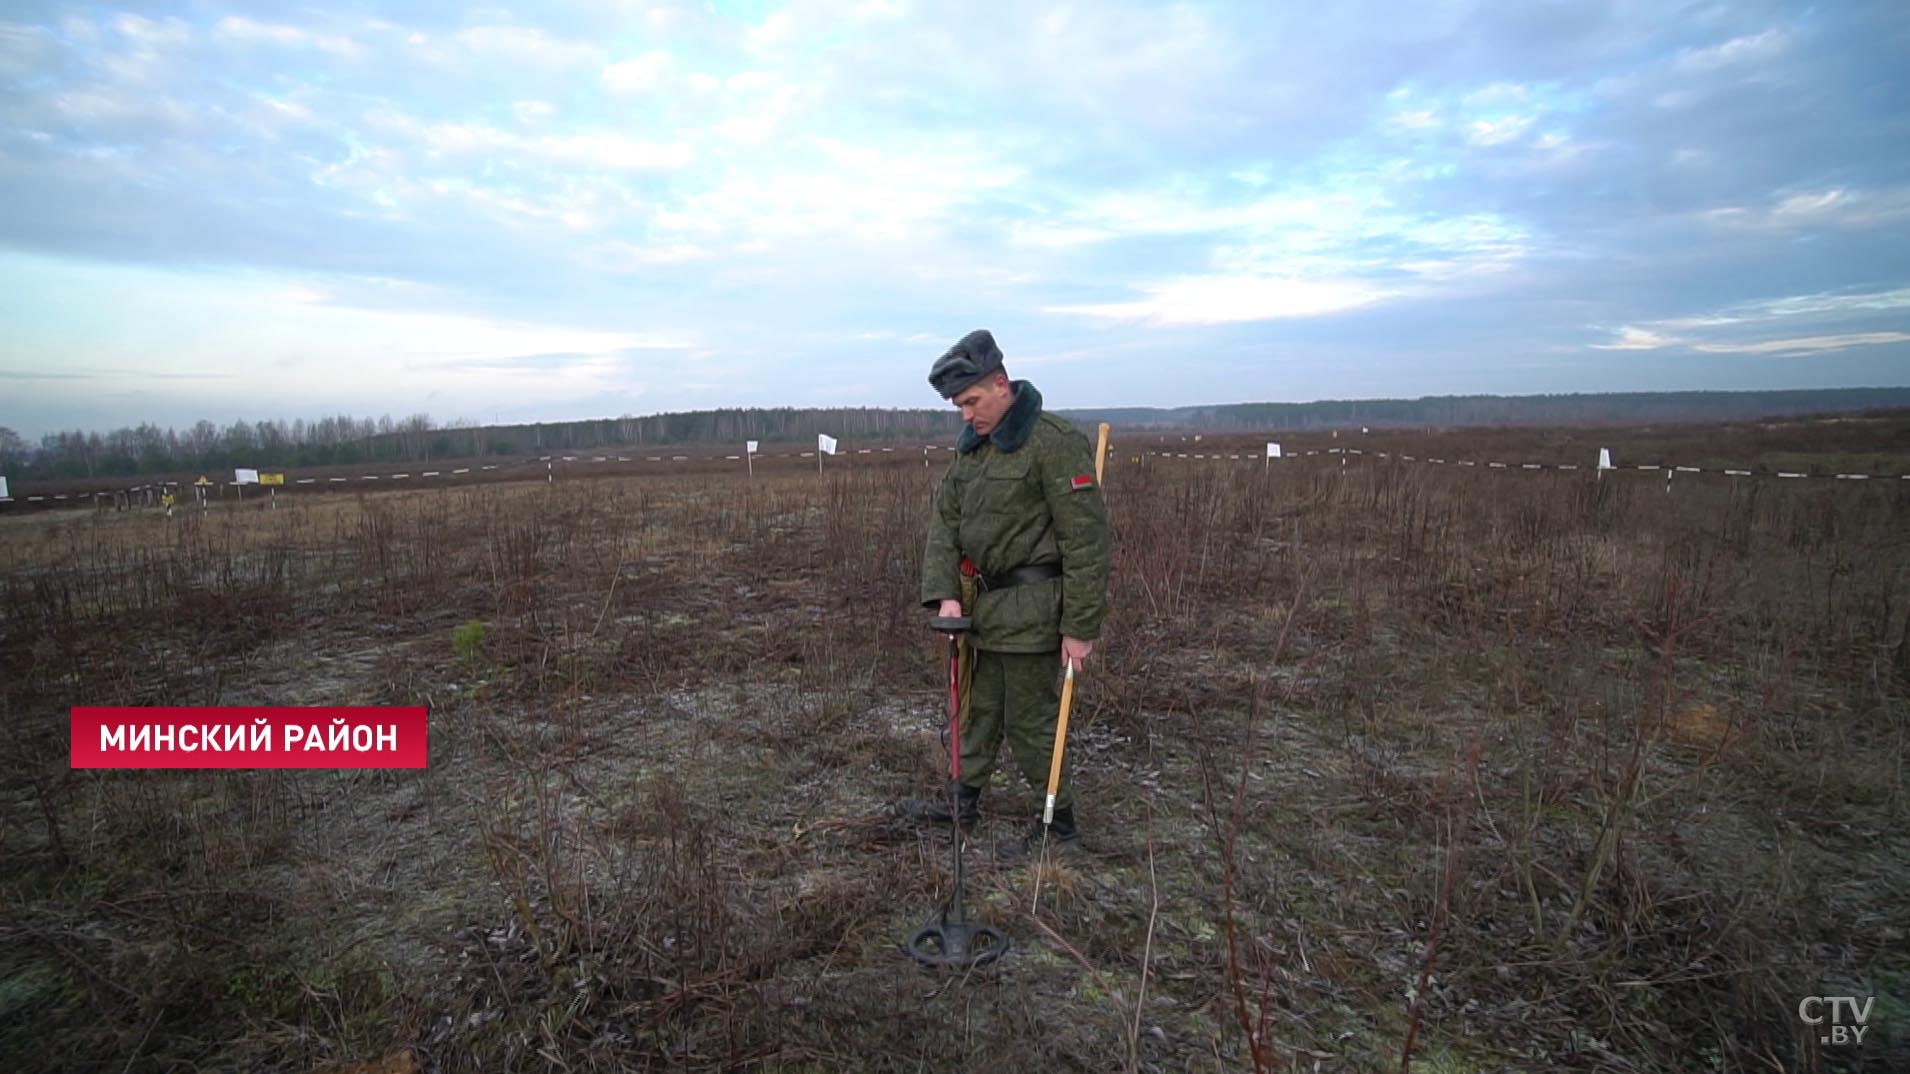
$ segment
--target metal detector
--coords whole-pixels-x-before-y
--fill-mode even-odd
[[[970,618],[935,617],[930,623],[931,628],[946,635],[948,643],[949,682],[950,824],[953,859],[953,893],[936,918],[915,931],[906,942],[910,955],[926,966],[945,968],[965,968],[986,964],[1001,956],[1010,947],[1007,938],[993,927],[966,920],[964,908],[963,834],[960,825],[959,785],[961,776],[960,755],[960,637],[972,626]]]

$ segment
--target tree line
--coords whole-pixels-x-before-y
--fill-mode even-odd
[[[812,441],[819,432],[851,441],[917,439],[946,442],[960,431],[960,417],[954,410],[863,408],[731,408],[561,422],[485,425],[461,420],[438,426],[427,414],[371,419],[339,415],[315,420],[235,422],[223,428],[203,419],[183,431],[146,423],[105,433],[76,430],[47,433],[33,446],[9,428],[0,428],[0,475],[18,479],[92,478],[237,468],[273,469],[437,460],[687,444]],[[1792,391],[1599,393],[1526,396],[1483,395],[1281,403],[1250,403],[1178,408],[1130,408],[1060,411],[1085,426],[1104,420],[1128,428],[1176,428],[1218,431],[1299,430],[1357,427],[1438,427],[1599,424],[1732,420],[1910,406],[1910,387]]]
[[[563,422],[481,425],[463,420],[440,426],[422,412],[401,419],[336,416],[314,420],[235,422],[222,427],[203,419],[184,430],[147,423],[105,432],[75,430],[46,433],[35,446],[11,429],[0,427],[0,474],[22,480],[130,476],[235,468],[282,469],[551,453],[586,449],[716,443],[812,441],[819,432],[846,439],[951,438],[960,430],[960,416],[953,411],[868,408],[733,408]]]
[[[1248,403],[1176,408],[1128,408],[1063,412],[1073,417],[1131,427],[1195,429],[1221,431],[1334,429],[1363,426],[1412,428],[1606,424],[1743,420],[1820,413],[1843,413],[1910,406],[1910,387],[1806,390],[1591,393],[1515,396],[1482,395],[1421,397],[1414,399],[1329,400],[1304,403]]]

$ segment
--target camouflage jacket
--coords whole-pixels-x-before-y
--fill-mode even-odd
[[[1044,652],[1058,650],[1062,634],[1081,640],[1098,640],[1105,615],[1110,546],[1105,510],[1088,439],[1066,421],[1043,411],[1039,392],[1027,381],[1014,381],[1015,399],[999,425],[987,438],[964,428],[956,457],[940,482],[931,516],[922,573],[921,601],[931,609],[944,599],[961,599],[960,562],[965,554],[983,575],[998,575],[1020,566],[1055,564],[1062,568],[1059,578],[982,592],[968,612],[975,620],[971,639],[976,648],[1006,652]]]

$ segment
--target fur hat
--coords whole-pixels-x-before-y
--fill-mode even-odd
[[[991,333],[985,329],[977,329],[966,335],[934,363],[928,377],[930,384],[945,398],[949,399],[1003,368],[1003,356]]]

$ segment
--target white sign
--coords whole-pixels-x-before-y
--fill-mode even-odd
[[[1280,443],[1269,442],[1266,446],[1266,456],[1269,458],[1282,458],[1282,453]]]
[[[258,472],[254,469],[235,469],[235,484],[255,484],[259,482],[259,477]]]
[[[9,498],[7,480],[4,476],[0,476],[0,499],[5,499]]]
[[[1605,470],[1613,469],[1610,453],[1608,448],[1601,448],[1599,452],[1598,465],[1598,469]]]
[[[832,437],[822,434],[818,434],[818,451],[825,454],[834,455],[837,451],[837,441]]]
[[[754,440],[750,440],[746,442],[746,452],[750,454],[758,453],[758,441]]]

